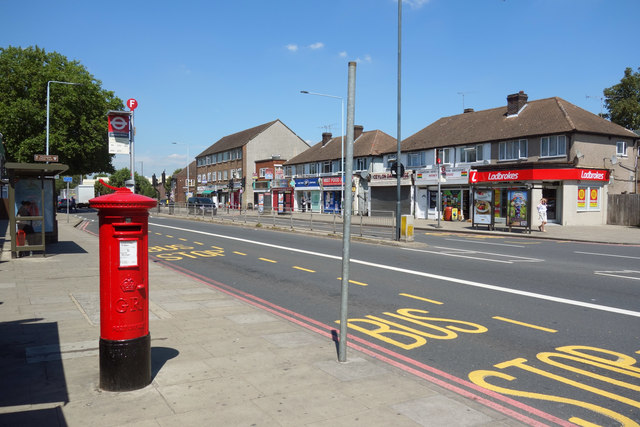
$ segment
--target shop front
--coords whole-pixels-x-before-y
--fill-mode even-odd
[[[381,172],[377,173],[371,173],[368,185],[370,192],[370,203],[371,215],[394,215],[397,208],[397,177],[388,172]],[[400,195],[401,215],[413,214],[412,204],[413,196],[412,176],[407,170],[401,179],[401,193]]]
[[[563,225],[599,225],[606,224],[606,193],[610,175],[609,170],[573,168],[524,168],[509,170],[484,171],[474,170],[470,171],[469,180],[472,189],[473,205],[472,220],[474,225],[487,225],[491,228],[498,226],[511,228],[520,227],[528,230],[539,225],[536,211],[536,207],[542,198],[547,199],[547,222]]]
[[[340,213],[342,208],[342,178],[338,176],[339,177],[330,177],[322,178],[322,209],[324,213]]]
[[[267,180],[263,179],[259,180],[254,179],[252,186],[253,186],[253,202],[252,206],[247,208],[259,209],[260,213],[264,211],[265,205],[268,209],[268,207],[272,206],[271,197],[271,180]]]
[[[441,205],[439,210],[442,218],[448,220],[462,220],[470,217],[469,198],[469,167],[456,167],[442,166],[439,175],[436,167],[415,170],[415,217],[423,219],[437,219],[437,209],[438,191],[440,191]],[[440,185],[438,188],[438,174],[440,179]]]
[[[289,182],[284,179],[273,180],[272,193],[272,209],[279,213],[291,213],[293,209],[294,188],[289,186]]]
[[[303,212],[321,212],[322,208],[321,199],[322,191],[321,193],[320,178],[295,178],[293,182],[295,190],[295,204],[296,210]]]

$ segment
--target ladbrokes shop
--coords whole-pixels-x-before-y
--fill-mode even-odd
[[[536,207],[542,198],[546,198],[548,207],[547,214],[549,223],[564,225],[601,225],[607,222],[607,187],[610,177],[610,171],[601,169],[533,167],[529,168],[502,170],[470,170],[469,181],[472,200],[472,221],[474,225],[481,225],[505,227],[519,227],[530,229],[539,226]]]

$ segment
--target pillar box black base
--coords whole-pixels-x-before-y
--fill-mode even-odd
[[[113,341],[100,338],[99,347],[100,371],[100,388],[107,391],[128,391],[140,389],[145,387],[151,383],[151,364],[150,333],[145,336],[129,340]]]

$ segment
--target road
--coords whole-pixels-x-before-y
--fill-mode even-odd
[[[546,425],[635,425],[640,419],[640,367],[636,362],[640,349],[640,292],[639,247],[552,241],[526,238],[449,234],[437,232],[417,234],[415,243],[400,245],[351,242],[351,252],[348,323],[350,344],[397,367],[516,417],[521,414]],[[342,241],[313,234],[268,231],[255,227],[239,227],[152,216],[149,225],[149,259],[198,278],[210,285],[311,329],[333,332],[339,327]],[[86,228],[96,233],[95,222]]]

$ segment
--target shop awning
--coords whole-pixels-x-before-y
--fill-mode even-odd
[[[214,192],[212,191],[214,190],[206,190],[201,193],[204,195],[208,195]]]

